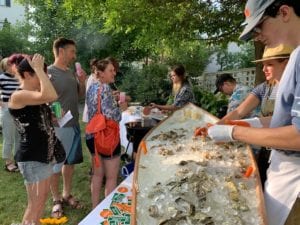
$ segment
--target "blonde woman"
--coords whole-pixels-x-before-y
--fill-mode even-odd
[[[18,57],[21,57],[21,61],[24,57],[21,55],[13,54],[10,59],[5,57],[1,62],[0,66],[3,72],[0,76],[0,86],[1,96],[0,94],[1,101],[2,123],[3,144],[2,153],[2,157],[5,161],[5,170],[9,172],[18,172],[19,170],[17,166],[14,161],[13,157],[17,150],[18,146],[19,136],[16,130],[15,123],[14,125],[13,119],[9,112],[8,107],[8,102],[12,93],[19,87],[19,82],[14,73],[13,72],[12,67]]]

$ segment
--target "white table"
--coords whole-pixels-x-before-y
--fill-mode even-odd
[[[122,113],[122,118],[119,124],[120,130],[120,141],[122,147],[123,145],[124,149],[126,149],[128,144],[127,133],[126,127],[125,124],[131,122],[136,122],[141,121],[142,117],[147,118],[145,117],[154,119],[158,121],[165,119],[167,116],[163,114],[158,110],[156,109],[152,109],[150,114],[147,116],[143,115],[143,107],[141,106],[130,106],[128,109],[123,112]],[[131,155],[133,150],[133,146],[130,142],[127,151],[128,154]]]
[[[132,173],[111,193],[94,209],[77,225],[99,225],[110,219],[108,218],[104,218],[100,216],[100,212],[101,212],[105,209],[110,209],[114,197],[115,200],[117,196],[117,199],[119,194],[120,197],[120,194],[123,195],[119,199],[121,201],[117,202],[121,204],[127,205],[129,204],[128,199],[132,199],[132,185],[133,173]],[[129,189],[128,190],[128,192],[120,192],[118,191],[120,187]],[[117,216],[119,215],[115,215],[111,217],[112,220],[112,217],[120,218],[123,215]],[[130,220],[129,223],[119,223],[122,224],[130,224]]]

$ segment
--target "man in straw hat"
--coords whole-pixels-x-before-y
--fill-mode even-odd
[[[300,80],[300,1],[296,0],[248,0],[245,8],[246,25],[239,39],[246,40],[252,38],[263,43],[269,47],[273,47],[282,43],[283,44],[296,48],[291,54],[290,59],[282,76],[278,90],[273,116],[268,118],[257,118],[248,120],[252,127],[248,128],[239,126],[219,125],[215,125],[208,129],[208,135],[217,142],[232,141],[237,140],[256,145],[265,146],[272,148],[271,161],[265,188],[265,198],[268,221],[268,225],[283,225],[300,191]]]

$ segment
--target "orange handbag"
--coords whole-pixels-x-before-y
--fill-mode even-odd
[[[95,152],[95,156],[94,160],[97,167],[100,166],[99,158],[98,157],[98,153],[108,156],[112,156],[113,152],[118,145],[120,141],[120,139],[119,124],[115,121],[111,119],[107,119],[101,112],[101,90],[102,88],[100,86],[98,93],[98,100],[97,111],[88,123],[86,127],[86,133],[93,134],[94,138]]]

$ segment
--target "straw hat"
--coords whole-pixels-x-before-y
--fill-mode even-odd
[[[272,48],[270,48],[266,47],[264,51],[262,59],[256,60],[251,62],[260,62],[275,59],[280,59],[289,58],[291,53],[294,49],[292,47],[281,44],[276,47]]]

